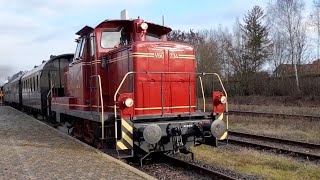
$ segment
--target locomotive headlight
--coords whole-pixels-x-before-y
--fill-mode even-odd
[[[125,106],[129,108],[133,106],[133,102],[134,103],[132,98],[127,98],[124,102]]]
[[[144,30],[146,30],[148,28],[148,24],[144,22],[140,24],[140,27]]]
[[[227,97],[223,96],[222,96],[220,100],[222,104],[226,104],[227,102]]]

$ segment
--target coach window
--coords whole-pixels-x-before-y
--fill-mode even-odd
[[[36,88],[37,86],[37,91],[39,91],[39,79],[37,74],[37,79],[36,80],[37,84]]]
[[[33,82],[31,77],[30,79],[30,92],[34,91],[33,90]]]
[[[35,77],[33,77],[33,91],[36,91],[36,86]]]
[[[114,31],[110,30],[112,31],[106,31],[102,32],[101,39],[101,47],[104,48],[114,48],[119,45],[120,45],[121,41],[121,32],[118,30],[112,30]]]

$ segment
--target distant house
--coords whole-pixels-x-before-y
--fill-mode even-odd
[[[300,76],[315,76],[319,75],[320,77],[320,59],[313,61],[313,63],[311,64],[302,64],[297,66],[298,74]],[[274,76],[279,77],[286,77],[295,76],[295,69],[294,65],[290,64],[280,64],[276,69],[274,72]]]

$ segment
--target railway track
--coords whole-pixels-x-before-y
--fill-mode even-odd
[[[226,174],[216,171],[197,165],[168,155],[162,154],[160,154],[160,158],[158,156],[157,159],[162,159],[160,160],[162,161],[175,167],[185,169],[187,173],[188,172],[192,171],[196,174],[195,175],[202,177],[201,176],[207,177],[209,179],[231,180],[235,180],[239,178],[236,178],[232,177],[227,174]],[[67,133],[67,132],[60,129],[56,126],[45,121],[42,121],[43,122],[65,133]],[[116,155],[111,153],[107,151],[101,151],[107,154],[116,158]],[[40,116],[37,118],[36,119],[40,121],[44,118],[42,116]],[[135,165],[136,168],[140,169],[139,165]],[[131,164],[125,161],[123,161],[129,164],[129,165]],[[189,175],[187,176],[191,176],[193,175]],[[143,169],[140,170],[144,171]],[[171,171],[169,170],[168,170],[169,172]]]
[[[307,119],[313,121],[320,121],[320,116],[301,115],[288,114],[274,113],[264,113],[260,112],[242,111],[230,111],[229,109],[228,113],[232,115],[239,115],[256,116],[260,116],[273,118],[277,117],[278,118],[284,118],[303,119]]]
[[[319,161],[320,159],[320,145],[318,144],[309,143],[284,139],[277,138],[265,136],[261,136],[252,134],[243,133],[239,132],[229,131],[229,137],[228,142],[232,144],[235,144],[243,146],[247,146],[260,149],[274,151],[278,153],[285,154],[287,154],[295,157],[299,157],[312,161]]]
[[[173,165],[177,167],[181,167],[185,169],[194,171],[199,174],[213,179],[234,180],[238,179],[233,177],[232,177],[226,174],[216,171],[200,166],[177,158],[166,155],[163,155],[163,159]]]

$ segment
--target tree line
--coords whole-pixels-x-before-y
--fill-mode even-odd
[[[222,75],[225,82],[234,95],[255,95],[260,93],[262,95],[288,95],[309,93],[304,90],[310,88],[306,86],[306,78],[300,76],[300,65],[319,58],[320,34],[320,0],[314,0],[312,12],[306,16],[305,11],[306,9],[304,0],[276,0],[270,2],[264,10],[259,6],[255,6],[251,9],[241,18],[237,18],[232,28],[220,26],[214,29],[207,29],[196,31],[191,30],[186,32],[185,31],[175,30],[169,34],[168,40],[184,42],[194,45],[196,51],[197,67],[199,72],[216,72]],[[291,66],[294,72],[292,77],[284,78],[279,78],[276,69],[282,64],[287,64]],[[318,43],[312,43],[310,33],[307,27],[312,27],[312,32],[318,36]],[[289,90],[282,93],[277,92],[276,89],[281,89],[282,84]],[[270,91],[262,93],[261,89],[270,87]],[[317,54],[313,51],[316,49]],[[274,88],[275,86],[280,88]]]

